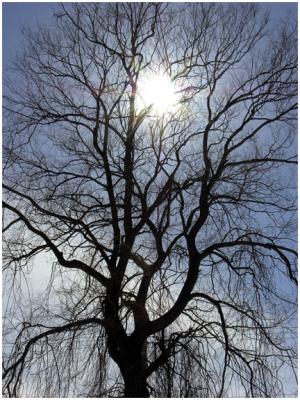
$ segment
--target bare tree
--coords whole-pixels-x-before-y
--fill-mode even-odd
[[[295,232],[295,155],[294,146],[297,100],[297,55],[293,23],[274,28],[263,9],[254,4],[84,3],[60,7],[52,27],[25,31],[26,45],[6,83],[4,103],[4,229],[3,244],[5,296],[4,345],[4,395],[9,396],[98,396],[150,397],[275,396],[286,394],[282,382],[295,368],[296,355],[295,336],[296,257]],[[141,84],[154,74],[168,78],[176,90],[176,104],[162,112],[144,101]],[[30,290],[31,281],[43,275],[47,267],[52,275],[43,294]]]

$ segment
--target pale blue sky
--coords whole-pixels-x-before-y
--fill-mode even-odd
[[[3,65],[4,69],[13,58],[16,53],[22,49],[22,37],[21,28],[24,26],[34,29],[40,24],[43,25],[51,22],[55,9],[57,9],[59,3],[54,2],[50,3],[44,2],[39,3],[25,2],[5,2],[2,3],[3,15],[3,29]],[[259,3],[271,10],[271,15],[275,22],[281,19],[285,19],[289,17],[297,17],[297,2],[283,2],[279,3]]]

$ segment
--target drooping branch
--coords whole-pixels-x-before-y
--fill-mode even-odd
[[[107,286],[109,281],[106,277],[80,260],[66,260],[63,254],[59,249],[47,235],[43,232],[34,227],[31,223],[28,218],[27,218],[16,208],[8,204],[7,202],[3,201],[3,207],[6,208],[16,214],[24,223],[28,229],[39,237],[43,239],[48,247],[56,257],[58,262],[64,267],[74,269],[78,269],[84,272],[88,275],[94,278],[99,282],[105,286]]]
[[[73,330],[73,329],[77,330],[84,326],[91,324],[102,325],[104,324],[103,320],[95,317],[94,318],[90,318],[82,320],[75,321],[65,325],[54,327],[43,332],[31,338],[27,343],[22,354],[13,364],[8,367],[4,369],[4,372],[2,378],[3,379],[11,372],[16,370],[18,366],[22,366],[24,363],[27,355],[31,347],[40,340],[49,336],[52,335]]]

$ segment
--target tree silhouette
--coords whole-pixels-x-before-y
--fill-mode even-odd
[[[72,5],[62,5],[51,27],[24,31],[26,45],[5,83],[3,164],[4,170],[4,272],[6,309],[4,324],[4,394],[8,396],[181,397],[243,396],[276,396],[285,394],[281,381],[294,370],[296,357],[295,336],[296,255],[295,234],[295,153],[293,147],[297,114],[297,53],[295,45],[295,29],[290,25],[273,27],[263,9],[254,4],[83,3]],[[151,104],[142,104],[141,82],[156,74],[169,78],[176,89],[176,105],[161,112]],[[26,294],[25,283],[42,275],[47,262],[52,272],[46,292]]]

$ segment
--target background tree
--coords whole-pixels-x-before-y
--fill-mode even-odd
[[[291,25],[273,27],[264,11],[254,4],[231,4],[85,3],[61,6],[53,26],[25,32],[26,46],[7,82],[4,103],[4,273],[6,310],[4,324],[4,394],[10,396],[120,396],[135,397],[274,396],[285,394],[281,381],[295,369],[295,291],[296,278],[294,146],[297,99],[295,29]],[[51,264],[51,277],[45,293],[26,294],[25,286],[45,268],[45,259]],[[155,81],[155,76],[170,81],[174,96],[169,107],[164,100],[165,86],[147,104],[145,92]]]

